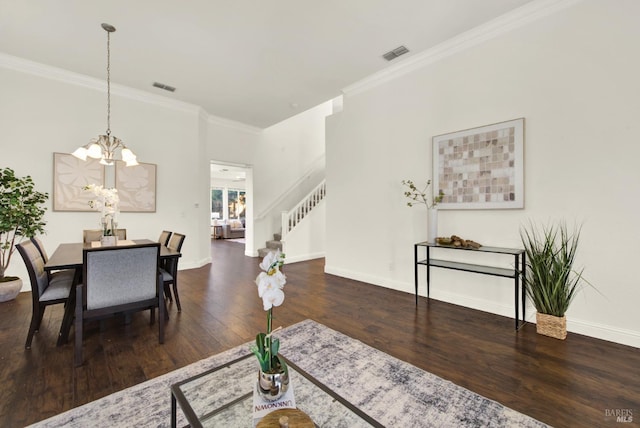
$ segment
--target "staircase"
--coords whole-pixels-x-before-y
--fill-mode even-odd
[[[266,248],[258,249],[258,254],[260,258],[264,258],[270,251],[274,251],[278,250],[282,251],[283,246],[281,240],[281,234],[276,233],[273,240],[266,241]]]
[[[283,245],[282,238],[295,228],[316,205],[326,197],[326,181],[324,180],[310,192],[291,210],[282,212],[282,225],[281,229],[282,233],[274,233],[274,239],[266,242],[266,248],[258,249],[259,257],[263,258],[268,252],[278,250],[283,250]]]

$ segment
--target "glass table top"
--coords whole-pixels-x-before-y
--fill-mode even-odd
[[[253,420],[253,391],[257,382],[259,366],[252,353],[240,358],[192,377],[171,386],[172,398],[176,400],[192,427],[252,427],[258,422]],[[362,427],[383,427],[377,422],[288,360],[290,383],[293,387],[295,401],[297,408],[309,415],[317,427],[347,428]],[[175,420],[175,409],[172,409],[172,420]]]

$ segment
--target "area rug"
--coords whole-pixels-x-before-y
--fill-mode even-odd
[[[236,238],[232,239],[225,239],[226,242],[231,242],[245,244],[245,238]]]
[[[377,421],[388,427],[546,427],[547,425],[409,364],[399,360],[312,320],[306,320],[281,330],[280,335],[283,355]],[[170,385],[249,353],[249,343],[240,346],[66,412],[33,425],[33,427],[63,427],[112,426],[161,427],[170,426],[171,406]],[[178,410],[178,425],[184,427],[187,423],[182,413]],[[247,426],[251,426],[251,420],[247,419]]]

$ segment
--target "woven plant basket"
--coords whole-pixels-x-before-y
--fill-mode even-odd
[[[536,329],[537,333],[559,339],[564,340],[567,334],[566,327],[566,316],[560,317],[540,313],[536,313],[536,323],[537,321]]]

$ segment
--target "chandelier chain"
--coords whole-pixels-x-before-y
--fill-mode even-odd
[[[110,136],[110,33],[111,32],[107,31],[107,101],[108,99],[107,108],[107,128],[106,132],[107,136]]]

